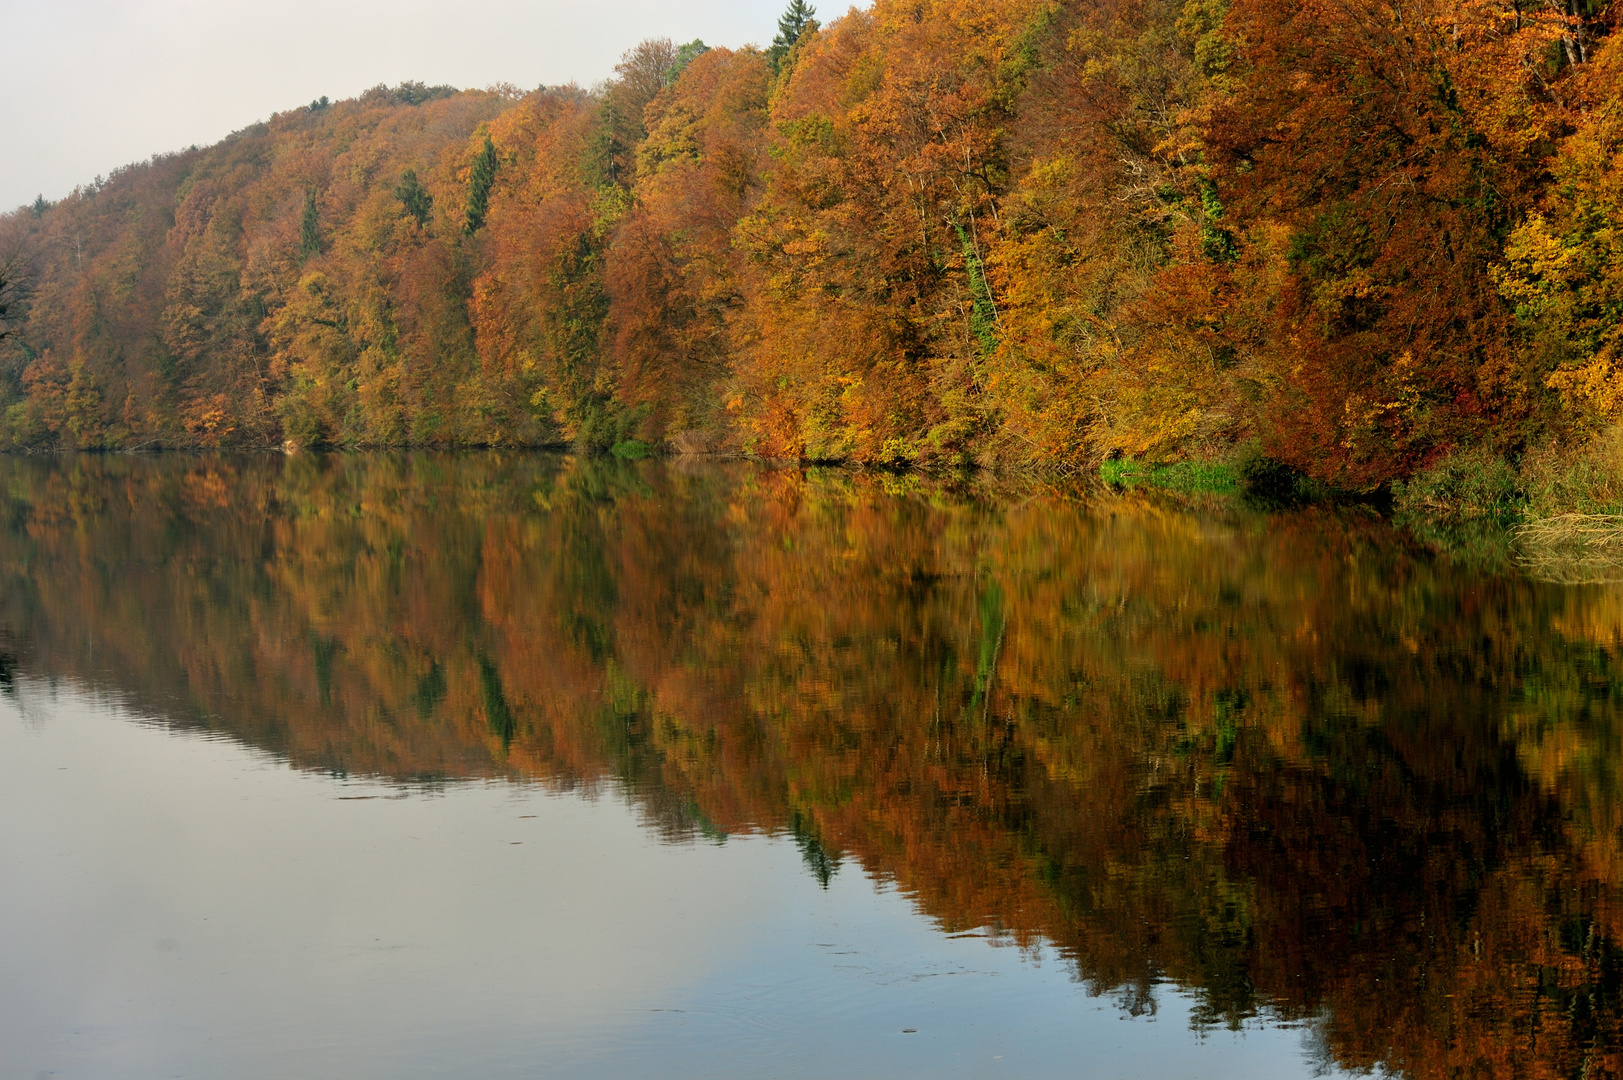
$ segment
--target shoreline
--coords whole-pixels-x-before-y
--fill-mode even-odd
[[[1246,448],[1228,458],[1154,463],[1139,459],[1109,458],[1092,471],[1035,465],[1002,467],[979,464],[941,465],[759,456],[739,452],[662,450],[645,444],[588,449],[569,443],[538,444],[394,444],[305,447],[290,446],[188,447],[140,445],[123,449],[9,449],[0,453],[15,458],[90,457],[339,457],[364,454],[544,454],[629,463],[654,459],[674,463],[747,463],[768,468],[812,470],[950,483],[1036,484],[1078,492],[1107,490],[1117,495],[1137,494],[1167,500],[1188,509],[1244,509],[1266,514],[1314,506],[1367,508],[1437,553],[1475,563],[1528,563],[1557,568],[1562,577],[1574,566],[1612,570],[1623,580],[1623,510],[1570,483],[1553,493],[1548,478],[1532,472],[1540,463],[1518,467],[1478,449],[1450,458],[1410,479],[1369,491],[1337,489]]]

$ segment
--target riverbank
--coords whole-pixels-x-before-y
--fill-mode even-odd
[[[1239,497],[1267,505],[1353,501],[1376,504],[1420,542],[1455,559],[1478,565],[1516,563],[1542,577],[1576,583],[1623,579],[1623,424],[1605,429],[1579,447],[1546,446],[1508,457],[1481,446],[1455,451],[1410,478],[1371,492],[1350,492],[1329,487],[1260,454],[1255,447],[1244,447],[1225,458],[1159,464],[1118,458],[1101,463],[1099,478],[1117,490],[1157,490],[1188,499]]]

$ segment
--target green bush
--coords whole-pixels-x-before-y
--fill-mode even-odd
[[[631,439],[627,439],[616,443],[610,448],[610,452],[616,457],[626,460],[639,460],[651,456],[653,450],[647,442]]]
[[[1421,517],[1439,520],[1509,519],[1518,512],[1522,498],[1522,481],[1516,469],[1502,457],[1484,446],[1456,450],[1406,481],[1395,482],[1392,489],[1395,507],[1400,517]]]
[[[1334,494],[1328,486],[1310,477],[1293,466],[1266,455],[1258,442],[1254,441],[1239,446],[1232,460],[1234,469],[1244,490],[1254,499],[1273,504],[1290,504],[1328,499]]]

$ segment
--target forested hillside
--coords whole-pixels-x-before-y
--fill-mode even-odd
[[[0,259],[14,255],[0,358],[0,443],[12,448],[579,443],[888,463],[1087,464],[1113,454],[1156,459],[1209,455],[1247,444],[1334,485],[1373,488],[1469,447],[1503,454],[1582,443],[1623,417],[1623,55],[1611,33],[1618,10],[1598,0],[1062,0],[879,0],[821,24],[796,0],[767,50],[642,43],[603,86],[458,92],[412,84],[289,110],[211,147],[158,158],[0,219]]]

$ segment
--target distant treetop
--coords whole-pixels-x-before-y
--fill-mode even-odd
[[[415,106],[456,95],[459,91],[456,87],[445,85],[429,86],[419,81],[407,80],[391,88],[382,82],[364,92],[359,99],[365,105],[393,104]]]
[[[700,38],[676,47],[674,58],[667,76],[667,83],[674,83],[684,69],[695,59],[704,53],[709,51],[709,47]]]

